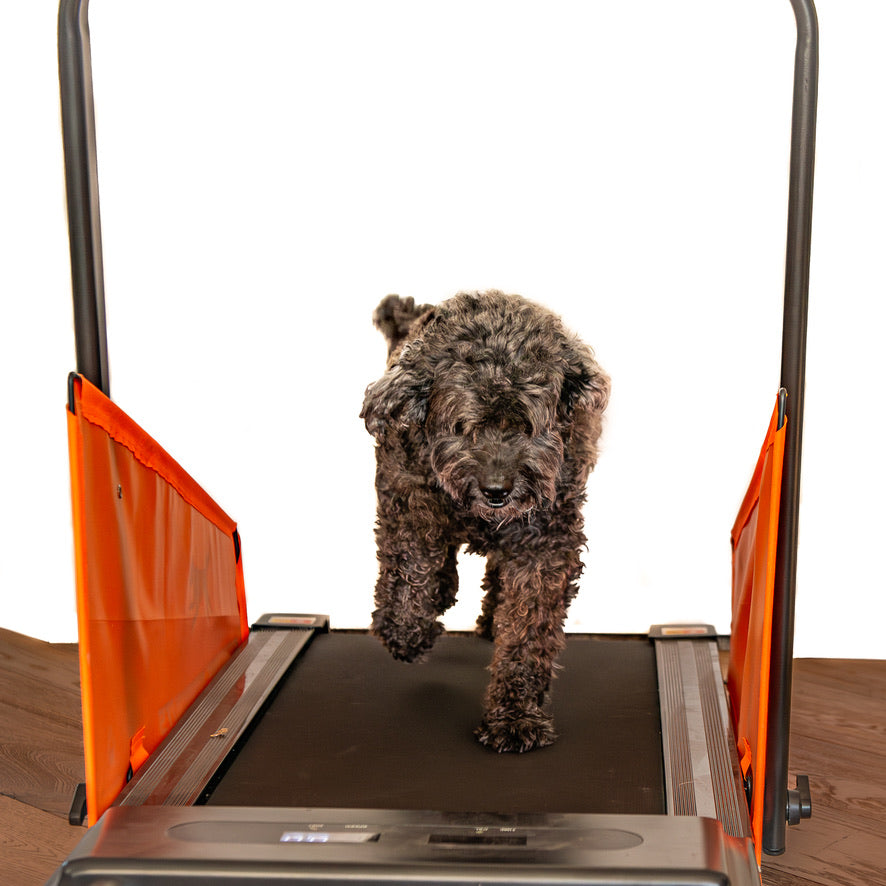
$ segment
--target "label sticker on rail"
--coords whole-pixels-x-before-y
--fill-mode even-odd
[[[317,618],[310,616],[273,615],[268,618],[266,623],[272,625],[279,625],[305,627],[311,627],[317,624]]]
[[[702,636],[711,636],[711,629],[705,625],[690,625],[682,626],[676,625],[674,626],[663,626],[661,629],[662,636],[671,637]]]

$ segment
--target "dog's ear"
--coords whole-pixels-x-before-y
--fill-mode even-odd
[[[430,386],[427,376],[418,366],[416,348],[408,343],[401,352],[400,357],[385,373],[381,378],[367,387],[360,416],[365,422],[367,430],[379,441],[389,428],[405,429],[412,425],[423,425],[427,415],[427,404]]]
[[[409,326],[409,333],[412,340],[396,344],[389,356],[389,367],[381,378],[367,387],[360,416],[365,422],[368,431],[379,441],[390,428],[405,429],[413,425],[423,425],[427,415],[427,406],[431,383],[431,374],[424,366],[424,336],[433,324],[436,312],[431,306],[423,305],[417,309],[417,319]]]
[[[582,408],[602,413],[608,404],[610,392],[610,379],[601,369],[589,351],[585,354],[575,352],[568,361],[561,389],[560,400],[561,409],[565,417],[571,416],[577,409]]]

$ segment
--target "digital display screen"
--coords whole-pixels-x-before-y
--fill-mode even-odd
[[[486,833],[482,834],[453,834],[449,833],[443,834],[432,833],[427,841],[431,844],[438,844],[458,846],[518,846],[522,847],[527,845],[527,837],[522,835]]]
[[[379,839],[380,834],[364,831],[286,831],[280,836],[280,843],[357,843],[374,842]]]

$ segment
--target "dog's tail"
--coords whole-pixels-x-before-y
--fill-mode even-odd
[[[388,355],[390,356],[408,336],[411,328],[417,319],[433,309],[431,305],[416,305],[412,297],[402,298],[398,295],[391,294],[385,297],[374,311],[373,316],[373,323],[381,331],[388,343]]]

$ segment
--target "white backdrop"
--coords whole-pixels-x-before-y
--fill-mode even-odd
[[[374,304],[389,291],[435,302],[461,289],[503,288],[554,307],[593,347],[614,381],[603,454],[589,485],[587,567],[569,624],[574,630],[642,632],[654,621],[703,620],[729,631],[729,530],[753,467],[778,384],[794,22],[788,1],[715,2],[353,2],[154,0],[150,19],[142,4],[93,0],[91,16],[113,398],[171,451],[241,525],[250,618],[271,610],[329,612],[336,627],[368,624],[375,576],[373,444],[358,418],[363,390],[383,369],[384,343],[369,321]],[[886,12],[872,0],[821,0],[822,60],[796,647],[797,655],[882,657],[884,478],[880,451],[883,201],[880,47]],[[8,127],[3,146],[3,351],[7,364],[2,475],[1,626],[55,641],[75,639],[64,414],[65,375],[74,363],[56,79],[54,3],[19,4],[0,56]],[[479,609],[480,562],[464,563],[460,602],[445,621],[450,628],[469,628]]]

